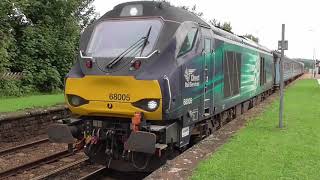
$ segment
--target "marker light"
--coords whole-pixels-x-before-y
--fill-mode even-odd
[[[136,70],[140,68],[141,64],[141,61],[139,60],[137,60],[132,63],[132,67]]]
[[[91,59],[87,59],[85,64],[87,68],[90,68],[91,69],[93,65],[93,63]]]

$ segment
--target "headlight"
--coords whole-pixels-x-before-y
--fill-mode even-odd
[[[157,108],[158,104],[156,101],[152,100],[151,99],[148,103],[148,108],[151,110],[153,110]]]
[[[84,104],[87,104],[89,101],[79,96],[75,95],[70,95],[68,94],[67,96],[69,104],[72,106],[76,107],[80,106]]]
[[[144,99],[140,100],[136,102],[132,103],[135,107],[137,107],[146,111],[152,112],[157,110],[159,106],[160,100],[158,99]]]
[[[128,5],[124,7],[123,8],[120,14],[120,16],[142,16],[143,14],[143,5],[141,4],[136,4],[132,5]]]

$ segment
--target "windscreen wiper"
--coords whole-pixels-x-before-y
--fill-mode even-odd
[[[148,30],[147,35],[145,37],[143,45],[141,49],[140,56],[142,56],[143,51],[148,43],[150,42],[148,41],[152,27],[151,25]]]
[[[144,41],[141,41],[145,39],[145,37],[143,37],[141,38],[133,44],[119,55],[113,59],[111,61],[106,67],[108,68],[112,68],[112,66],[118,63],[122,58],[133,50],[137,47],[141,47],[141,46]]]
[[[131,52],[138,47],[139,47],[143,46],[142,47],[140,54],[140,57],[142,53],[148,42],[148,41],[152,27],[151,25],[147,32],[146,36],[145,36],[141,38],[128,48],[120,54],[120,55],[113,59],[111,61],[106,67],[108,68],[112,68],[112,66],[116,64],[125,56],[129,53]]]

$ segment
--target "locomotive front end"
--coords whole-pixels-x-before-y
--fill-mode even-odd
[[[149,78],[145,71],[151,60],[158,54],[157,43],[163,24],[161,18],[140,18],[124,17],[122,18],[109,18],[101,21],[88,28],[82,36],[78,61],[66,78],[65,87],[66,100],[69,107],[72,112],[81,116],[95,116],[104,117],[131,118],[135,112],[139,112],[143,113],[145,119],[152,120],[162,120],[162,99],[161,90],[157,78]],[[130,8],[139,11],[140,6]]]

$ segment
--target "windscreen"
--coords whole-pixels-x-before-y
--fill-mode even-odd
[[[87,50],[87,54],[92,57],[116,57],[120,54],[127,50],[127,49],[138,41],[147,36],[148,36],[148,40],[144,48],[140,47],[142,46],[136,48],[126,55],[126,57],[145,56],[151,53],[156,42],[162,26],[162,21],[155,19],[136,19],[134,20],[111,20],[102,22],[98,24],[95,28],[92,36]]]

